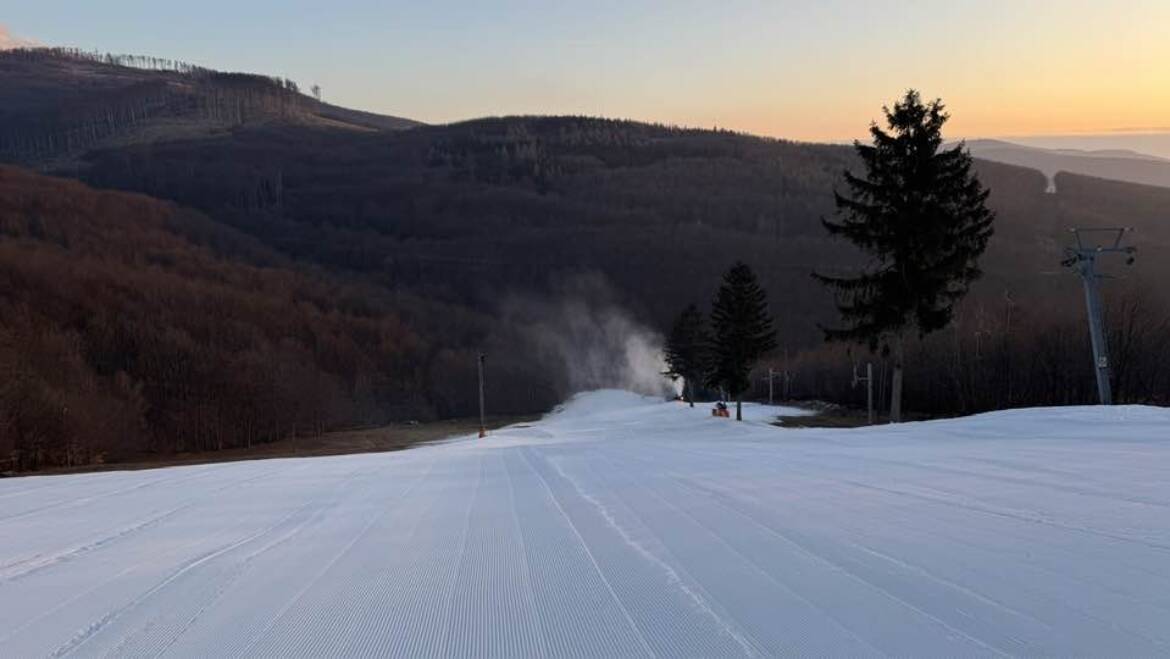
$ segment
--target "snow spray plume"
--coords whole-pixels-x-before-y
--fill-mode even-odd
[[[647,395],[666,395],[674,392],[674,386],[662,375],[666,367],[662,353],[662,340],[659,335],[639,323],[613,302],[606,286],[594,278],[576,281],[553,299],[541,301],[513,296],[503,305],[503,316],[511,326],[520,328],[530,346],[537,351],[544,363],[561,365],[568,394],[595,389],[619,388]]]

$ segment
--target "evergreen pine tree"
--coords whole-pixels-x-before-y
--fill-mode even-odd
[[[703,375],[707,362],[708,335],[704,316],[695,305],[691,304],[675,320],[665,346],[664,355],[668,368],[666,375],[673,379],[681,377],[684,382],[684,396],[691,406],[694,407],[694,385]]]
[[[750,373],[756,362],[767,352],[776,346],[774,326],[767,309],[767,298],[751,269],[745,263],[737,262],[726,274],[714,301],[711,314],[712,332],[708,380],[712,385],[724,387],[736,401],[736,419],[742,420],[741,396],[750,386]]]
[[[891,421],[900,422],[905,335],[916,330],[919,337],[947,326],[952,318],[955,304],[966,294],[970,284],[982,273],[976,265],[991,236],[994,214],[986,206],[988,193],[971,170],[972,159],[962,144],[943,150],[942,128],[948,118],[941,100],[923,104],[918,93],[911,89],[893,109],[883,108],[888,132],[875,124],[871,126],[872,146],[854,142],[866,175],[844,174],[849,195],[835,194],[838,222],[822,220],[830,233],[844,237],[872,257],[872,265],[855,277],[813,275],[835,291],[844,328],[824,329],[827,339],[862,343],[886,356],[893,352],[893,378],[891,390]]]

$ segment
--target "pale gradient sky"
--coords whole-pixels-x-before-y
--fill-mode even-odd
[[[225,69],[264,72],[322,85],[326,101],[435,123],[498,114],[589,114],[708,127],[715,125],[759,134],[806,140],[844,140],[862,136],[869,122],[908,86],[945,99],[953,114],[950,137],[1041,134],[1098,133],[1137,128],[1165,130],[1170,124],[1170,0],[910,0],[887,2],[849,0],[746,2],[435,2],[203,0],[181,3],[152,0],[0,0],[0,22],[16,35],[48,44],[169,57]]]

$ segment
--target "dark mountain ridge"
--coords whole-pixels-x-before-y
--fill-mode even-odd
[[[1049,190],[1055,190],[1055,175],[1060,172],[1065,172],[1146,185],[1170,187],[1170,160],[1136,152],[1119,150],[1083,151],[1064,149],[1045,149],[1020,145],[996,140],[972,140],[966,143],[972,154],[979,158],[1036,169],[1044,173],[1050,180]]]
[[[825,234],[819,219],[832,212],[831,190],[854,156],[848,147],[794,143],[735,134],[575,117],[517,117],[480,120],[373,136],[314,130],[244,129],[227,138],[169,143],[94,152],[84,177],[95,185],[135,190],[199,208],[298,259],[371,275],[389,286],[420,290],[479,308],[490,308],[501,291],[544,290],[567,271],[598,271],[609,277],[656,326],[661,326],[690,298],[707,296],[687,283],[713,282],[727,264],[742,257],[759,270],[777,305],[803,319],[792,322],[793,342],[813,343],[818,333],[804,318],[826,319],[829,299],[805,277],[813,268],[854,268],[857,257]],[[1000,217],[986,265],[988,285],[1016,287],[1047,294],[1054,286],[1076,294],[1076,281],[1039,275],[1057,270],[1069,226],[1137,226],[1136,238],[1149,248],[1170,246],[1170,232],[1160,213],[1170,206],[1170,191],[1061,174],[1062,194],[1048,195],[1040,172],[984,161],[977,166]],[[1162,266],[1142,260],[1136,273]]]
[[[413,121],[331,106],[301,93],[298,85],[290,80],[254,74],[222,72],[182,62],[153,57],[89,53],[77,50],[36,48],[0,51],[0,161],[56,167],[95,147],[139,143],[222,134],[240,126],[266,122],[303,126],[320,125],[368,131],[397,130],[419,125]]]

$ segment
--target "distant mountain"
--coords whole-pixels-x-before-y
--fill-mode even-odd
[[[1084,157],[1115,158],[1119,158],[1156,161],[1170,163],[1170,159],[1150,154],[1142,153],[1127,149],[1096,149],[1092,150],[1078,149],[1069,149],[1048,149],[1054,153],[1071,156]]]
[[[1118,130],[1093,134],[1015,136],[1004,139],[1016,144],[1044,149],[1063,150],[1136,152],[1138,154],[1170,159],[1170,126],[1166,127],[1150,127],[1139,129]]]
[[[323,103],[302,93],[293,81],[260,75],[221,72],[163,58],[87,53],[75,50],[36,48],[0,51],[0,162],[18,162],[46,168],[73,165],[79,155],[90,149],[182,139],[198,139],[222,134],[240,127],[265,123],[308,126],[325,126],[362,131],[400,130],[420,125],[411,120],[351,110]]]
[[[1088,150],[1064,149],[1043,149],[997,140],[980,139],[966,142],[973,155],[988,160],[1027,167],[1041,171],[1049,179],[1049,191],[1054,190],[1055,176],[1059,171],[1148,185],[1170,187],[1170,159],[1122,149]]]

